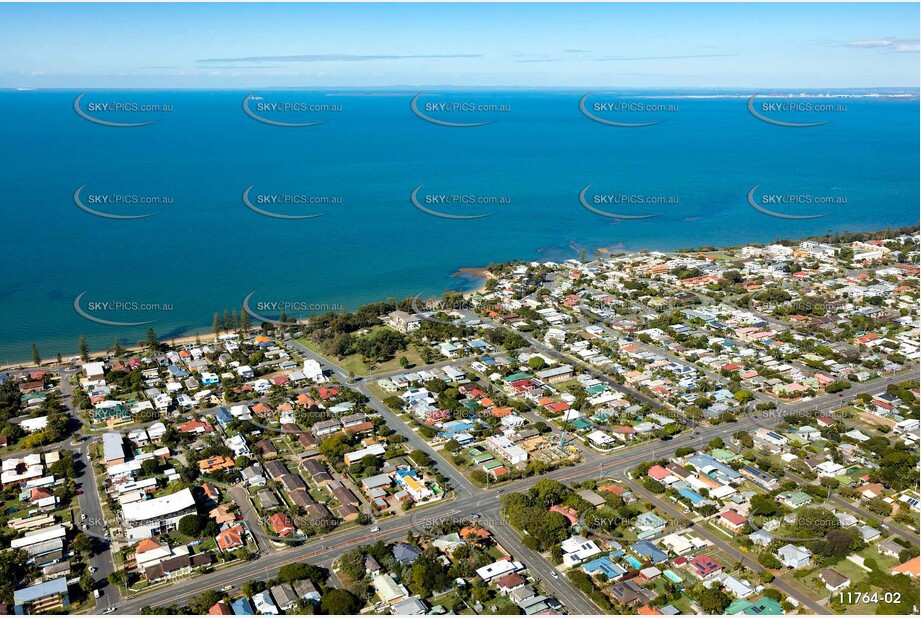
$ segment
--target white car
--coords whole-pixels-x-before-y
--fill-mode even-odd
[[[114,613],[112,612],[116,611],[116,607],[115,606],[111,606],[102,612],[103,615]]]
[[[380,527],[374,527],[369,531],[373,533],[380,532]]]
[[[559,579],[559,576],[557,572],[556,571],[552,571],[554,572],[551,572],[551,576],[555,579]]]

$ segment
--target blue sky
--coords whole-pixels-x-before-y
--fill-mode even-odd
[[[800,88],[919,86],[918,3],[771,4],[297,4],[0,4],[0,87],[97,88],[203,88],[393,86],[631,87]]]

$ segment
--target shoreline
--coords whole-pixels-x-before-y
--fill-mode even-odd
[[[465,297],[485,293],[487,282],[494,277],[489,271],[487,267],[461,267],[451,274],[452,278],[462,279],[475,284],[472,289],[462,292]]]
[[[736,250],[743,246],[765,246],[769,244],[787,244],[810,240],[834,242],[843,242],[840,237],[847,236],[873,238],[901,234],[916,234],[921,228],[920,224],[884,228],[865,232],[839,232],[831,234],[830,238],[826,236],[805,236],[793,238],[780,238],[770,242],[735,244],[729,244],[717,247],[683,247],[661,252],[674,254],[691,253],[709,253],[732,250]],[[460,292],[466,297],[485,293],[487,281],[494,277],[485,265],[477,267],[460,267],[449,276],[473,284],[471,289]],[[605,258],[615,254],[623,254],[627,255],[641,253],[647,249],[630,250],[617,243],[611,245],[599,246],[592,249],[593,254],[588,261]],[[199,337],[203,343],[216,341],[212,333],[210,325],[201,325],[206,334],[191,334],[159,340],[163,343],[174,345],[192,343]],[[0,364],[0,371],[21,371],[34,366],[29,358],[22,361]],[[67,361],[60,365],[55,360],[44,360],[41,366],[50,368],[69,365]],[[108,355],[108,349],[89,353],[91,358]],[[127,352],[141,350],[145,346],[125,345]],[[516,261],[529,262],[542,260],[518,258]],[[576,248],[570,244],[569,249],[578,253]],[[77,356],[77,354],[68,354],[66,358]],[[600,252],[604,257],[596,256]],[[368,303],[376,302],[370,299]]]

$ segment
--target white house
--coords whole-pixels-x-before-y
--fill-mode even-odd
[[[580,535],[575,535],[561,543],[561,547],[563,554],[563,563],[568,567],[578,564],[596,555],[601,553],[602,550],[593,542]]]
[[[787,544],[779,549],[776,554],[778,558],[785,567],[796,569],[805,567],[810,564],[811,558],[810,552],[805,547],[798,547],[791,544]]]
[[[316,383],[324,383],[329,380],[324,376],[321,364],[316,359],[307,359],[304,361],[303,372],[305,378]]]

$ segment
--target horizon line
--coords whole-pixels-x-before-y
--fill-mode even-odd
[[[770,90],[790,90],[823,92],[853,90],[908,90],[921,93],[921,86],[845,86],[823,87],[795,86],[631,86],[605,86],[599,85],[567,86],[465,85],[439,84],[418,85],[395,84],[378,86],[349,85],[327,86],[285,86],[275,85],[238,87],[160,86],[145,87],[133,86],[118,87],[98,86],[39,86],[35,87],[23,86],[0,86],[0,90],[27,91],[137,90],[142,91],[172,90],[233,91],[246,91],[252,89],[297,90],[403,90],[417,92],[420,88],[427,89],[492,90],[578,90],[593,89],[598,92],[607,92],[619,90],[668,90],[679,91],[708,90],[742,91],[746,92]]]

